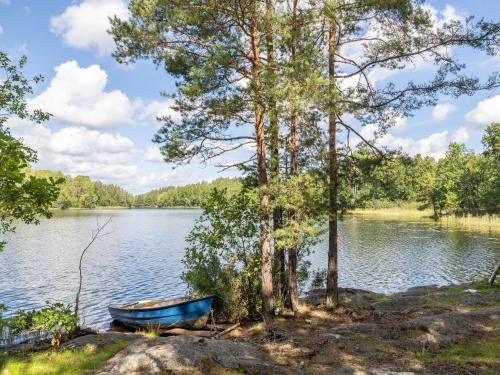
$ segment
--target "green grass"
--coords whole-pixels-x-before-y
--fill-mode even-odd
[[[500,366],[500,336],[495,336],[491,337],[487,337],[477,341],[470,342],[454,345],[449,348],[443,349],[435,353],[425,352],[419,353],[419,358],[427,362],[427,361],[438,360],[459,365],[478,364],[482,364],[490,366]]]
[[[38,353],[33,353],[19,354],[8,356],[4,354],[0,354],[0,375],[65,375],[82,374],[88,372],[92,372],[102,367],[108,359],[131,342],[131,340],[123,340],[111,345],[94,351],[86,349],[68,350],[51,350]]]
[[[379,294],[373,293],[369,293],[368,296],[369,301],[372,303],[380,302],[384,302],[392,300],[392,297],[388,295]]]
[[[156,330],[149,330],[145,331],[140,331],[135,333],[146,338],[156,338],[160,337],[160,332]]]
[[[498,280],[492,285],[489,284],[487,280],[482,278],[478,278],[468,283],[457,285],[448,286],[444,289],[444,293],[451,295],[457,294],[462,294],[468,289],[473,289],[477,290],[480,294],[493,294],[500,293],[500,284]]]
[[[370,217],[374,217],[384,219],[415,220],[423,221],[432,222],[432,210],[419,210],[412,208],[392,207],[394,208],[377,208],[355,209],[349,212],[355,215]]]
[[[462,228],[471,230],[476,231],[487,232],[500,233],[500,217],[496,215],[472,216],[450,216],[444,216],[436,223],[444,227],[458,228]]]
[[[444,216],[436,222],[432,218],[432,211],[427,209],[422,211],[415,208],[401,207],[392,207],[394,208],[356,209],[348,212],[356,216],[386,220],[415,221],[453,229],[464,229],[474,231],[496,233],[500,233],[500,217],[496,215],[472,216]]]
[[[481,293],[484,294],[493,294],[500,293],[500,284],[498,280],[492,285],[491,285],[485,280],[479,280],[481,281],[477,281],[473,282],[473,288],[477,290]]]

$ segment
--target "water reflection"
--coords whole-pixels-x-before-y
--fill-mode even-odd
[[[11,237],[4,252],[0,254],[0,302],[8,305],[10,309],[40,307],[45,300],[73,302],[78,280],[78,257],[98,219],[102,222],[112,214],[113,219],[109,226],[110,235],[103,237],[89,250],[84,262],[84,285],[81,298],[84,320],[88,324],[104,328],[109,324],[108,303],[151,298],[165,298],[185,293],[185,287],[180,280],[185,239],[199,214],[199,210],[172,209],[168,210],[125,210],[71,211],[59,212],[49,221],[44,221],[38,226],[19,226],[17,233]],[[339,223],[339,248],[340,282],[342,286],[362,288],[380,292],[393,292],[417,285],[462,282],[487,273],[500,256],[500,237],[474,234],[460,231],[437,229],[428,225],[363,219],[350,217]],[[326,263],[327,246],[325,241],[316,247],[310,258],[314,268],[323,268]]]

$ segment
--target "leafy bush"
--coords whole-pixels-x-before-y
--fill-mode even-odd
[[[221,306],[217,313],[223,318],[234,321],[246,316],[257,316],[260,302],[259,292],[260,288],[260,261],[258,227],[258,212],[255,192],[244,190],[234,195],[229,195],[226,190],[220,190],[214,189],[202,205],[203,212],[189,235],[187,239],[188,246],[183,261],[185,268],[183,278],[194,296],[215,295],[220,297]]]
[[[318,269],[313,272],[311,286],[311,288],[316,289],[321,288],[325,288],[326,284],[327,274],[327,270],[325,269]]]
[[[39,310],[25,311],[27,310],[19,310],[15,316],[7,318],[0,319],[0,327],[8,327],[10,335],[16,335],[22,332],[33,330],[37,330],[46,329],[54,333],[63,330],[68,333],[73,331],[77,327],[78,321],[78,317],[74,315],[70,306],[62,303],[50,303],[47,301],[45,307]]]

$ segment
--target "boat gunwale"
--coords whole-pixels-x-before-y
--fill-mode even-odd
[[[112,309],[122,311],[134,312],[147,311],[151,311],[168,309],[195,302],[202,301],[208,299],[215,299],[217,295],[212,295],[208,296],[196,299],[189,300],[170,305],[164,306],[154,307],[134,308],[116,307],[121,305],[119,304],[112,304],[108,305],[108,309]],[[181,297],[173,297],[175,298],[170,298],[172,299],[179,298]],[[165,300],[165,302],[167,301],[169,300]]]

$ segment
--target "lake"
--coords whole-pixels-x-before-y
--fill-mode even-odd
[[[39,308],[46,300],[73,303],[78,283],[78,260],[82,249],[88,242],[98,220],[102,223],[110,216],[114,216],[104,236],[90,248],[84,260],[84,280],[81,301],[84,323],[102,329],[108,328],[110,320],[107,309],[109,303],[169,297],[185,293],[186,289],[180,278],[183,267],[181,263],[185,245],[185,238],[201,211],[196,209],[135,209],[131,210],[83,210],[57,211],[52,220],[45,220],[38,226],[19,225],[16,233],[10,236],[5,250],[0,255],[0,303],[6,304],[11,312],[19,308]],[[348,217],[339,222],[339,278],[341,286],[359,288],[386,293],[404,290],[417,285],[458,283],[487,275],[500,257],[500,236],[445,229],[430,224],[374,220],[357,217]],[[316,246],[309,258],[313,269],[326,268],[327,240]]]

